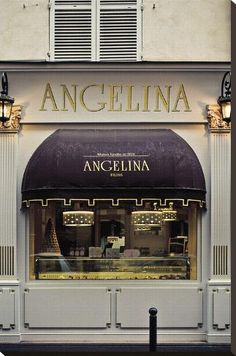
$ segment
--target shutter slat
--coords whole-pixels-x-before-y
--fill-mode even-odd
[[[91,0],[55,0],[55,4],[56,6],[69,5],[86,5],[91,6]]]
[[[127,6],[136,5],[136,0],[100,0],[101,7],[102,6],[116,6],[123,5]]]

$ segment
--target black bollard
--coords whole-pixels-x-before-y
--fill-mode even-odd
[[[157,331],[157,309],[154,307],[153,307],[149,309],[149,315],[150,313],[149,320],[149,351],[151,352],[156,351],[157,334],[156,329]]]

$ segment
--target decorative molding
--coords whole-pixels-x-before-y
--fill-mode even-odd
[[[213,270],[213,275],[216,276],[228,276],[228,249],[229,251],[228,245],[224,245],[223,244],[219,245],[213,245]]]
[[[40,198],[36,199],[22,200],[22,207],[30,208],[31,203],[40,202],[42,207],[47,207],[50,201],[63,201],[64,206],[71,206],[72,203],[77,201],[79,202],[83,201],[87,202],[89,207],[95,207],[96,203],[103,202],[111,202],[111,205],[115,207],[119,207],[121,202],[129,202],[134,201],[134,205],[142,207],[145,202],[156,201],[154,202],[159,202],[160,207],[165,206],[169,203],[174,201],[181,202],[183,206],[188,206],[193,202],[198,203],[200,208],[206,208],[206,201],[202,200],[193,199],[171,198],[165,198],[162,202],[162,199],[158,198],[140,198],[142,199],[134,198],[115,198],[117,199],[109,198],[94,198],[96,199],[84,198],[69,199],[63,198],[49,198],[41,199]]]
[[[7,132],[5,133],[13,132],[18,133],[21,127],[20,125],[21,115],[22,106],[18,105],[13,105],[10,120],[4,123],[0,122],[0,132]]]
[[[226,330],[230,328],[231,322],[230,308],[231,302],[231,292],[229,288],[214,288],[216,289],[212,289],[212,307],[213,315],[212,324],[212,328],[216,330]]]
[[[224,73],[231,69],[231,62],[208,62],[204,63],[196,62],[152,62],[114,63],[94,62],[83,63],[79,62],[65,63],[60,63],[49,61],[45,62],[17,62],[8,63],[10,62],[1,62],[1,67],[3,71],[8,72],[46,72],[57,71],[68,72],[72,71],[87,72],[110,72],[108,71],[117,72],[126,72],[155,71],[160,72],[167,71],[200,72],[220,72]]]
[[[207,112],[208,126],[210,131],[212,132],[227,133],[231,132],[231,123],[226,123],[222,118],[221,108],[220,105],[216,104],[212,105],[207,105]]]

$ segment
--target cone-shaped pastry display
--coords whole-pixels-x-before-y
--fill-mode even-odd
[[[56,231],[53,223],[51,218],[49,218],[46,226],[45,233],[42,243],[42,246],[41,253],[45,254],[56,255],[61,255],[61,252],[57,238]]]

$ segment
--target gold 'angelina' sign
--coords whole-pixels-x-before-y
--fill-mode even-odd
[[[90,112],[98,112],[102,111],[115,112],[165,112],[169,113],[188,112],[192,111],[183,82],[174,87],[170,85],[161,86],[159,85],[145,85],[141,86],[130,84],[106,84],[102,83],[92,84],[82,87],[76,84],[69,85],[61,84],[55,88],[49,83],[46,83],[43,94],[39,111],[71,111],[76,112],[79,110]]]
[[[124,172],[139,172],[150,171],[150,169],[147,161],[145,160],[139,160],[132,159],[128,160],[91,160],[93,161],[87,160],[86,159],[83,170],[85,172],[109,172],[111,178],[112,177],[122,177],[124,174]]]

